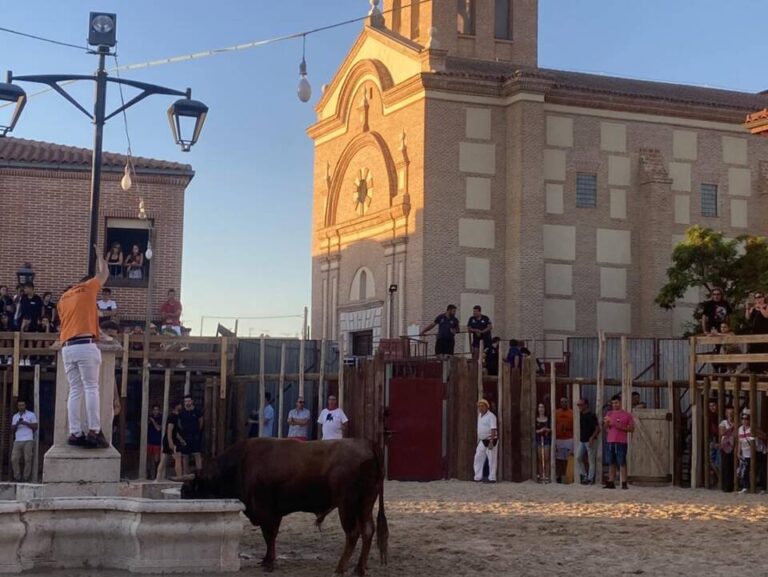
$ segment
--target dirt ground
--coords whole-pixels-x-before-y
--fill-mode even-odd
[[[371,576],[438,577],[480,575],[517,575],[525,577],[541,577],[606,574],[612,577],[630,575],[669,576],[705,574],[709,577],[737,575],[741,577],[766,575],[764,546],[768,540],[768,496],[724,494],[717,491],[630,487],[629,491],[607,490],[597,487],[501,483],[494,485],[447,481],[427,483],[387,483],[385,493],[390,532],[389,566],[379,567],[377,550],[373,549],[369,566]],[[311,515],[297,514],[284,519],[277,545],[278,561],[274,576],[309,577],[332,574],[344,543],[337,515],[330,515],[318,533]],[[265,550],[259,529],[247,527],[242,540],[243,567],[240,575],[261,575],[256,565]],[[58,577],[85,574],[66,571],[55,573]],[[114,572],[98,572],[102,576],[122,575]]]

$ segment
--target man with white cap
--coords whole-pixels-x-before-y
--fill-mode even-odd
[[[478,482],[483,480],[483,470],[486,458],[488,459],[489,469],[488,481],[492,483],[496,482],[497,455],[498,433],[496,416],[490,410],[490,403],[485,399],[481,398],[477,403],[478,413],[477,427],[478,439],[478,443],[474,460],[474,481]]]

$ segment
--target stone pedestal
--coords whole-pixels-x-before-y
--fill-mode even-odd
[[[67,401],[69,392],[69,385],[66,376],[60,350],[57,359],[57,373],[54,434],[54,444],[44,455],[43,476],[46,497],[109,496],[117,496],[121,461],[119,452],[112,446],[105,449],[91,449],[67,445],[68,431]],[[114,339],[104,339],[98,345],[102,354],[102,360],[100,376],[100,409],[102,430],[107,440],[111,443],[112,437],[113,406],[115,390],[115,356],[122,351],[122,347]],[[84,400],[81,413],[85,415]]]

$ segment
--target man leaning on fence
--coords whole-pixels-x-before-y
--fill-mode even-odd
[[[492,483],[496,482],[498,443],[498,433],[497,418],[490,410],[490,403],[485,399],[480,399],[477,404],[478,413],[477,424],[478,444],[476,450],[474,461],[474,481],[479,482],[483,480],[483,469],[487,458],[489,467],[488,482]]]
[[[14,436],[11,460],[14,478],[18,482],[31,482],[32,474],[34,454],[34,434],[38,427],[38,422],[35,414],[26,409],[26,402],[20,399],[17,403],[17,411],[12,418],[11,430]]]

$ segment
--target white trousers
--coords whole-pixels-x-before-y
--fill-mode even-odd
[[[478,442],[474,462],[474,481],[481,481],[483,477],[483,469],[486,458],[488,459],[489,467],[489,481],[496,481],[497,464],[497,455],[498,443],[495,447],[490,441],[487,448],[482,441]]]
[[[69,383],[68,412],[69,434],[80,435],[89,430],[101,431],[100,414],[99,377],[101,361],[101,353],[97,345],[93,343],[85,343],[62,347],[62,357],[67,378]],[[82,399],[85,395],[86,419],[84,424],[81,413]]]

